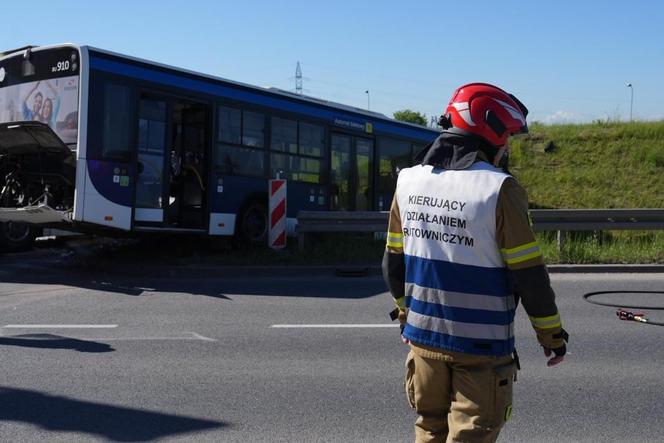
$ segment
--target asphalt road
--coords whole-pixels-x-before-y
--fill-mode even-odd
[[[272,325],[333,324],[385,325],[391,302],[379,277],[345,278],[324,275],[266,276],[221,271],[202,278],[160,278],[56,265],[38,254],[0,257],[0,441],[19,442],[125,441],[264,442],[412,442],[414,414],[409,410],[402,390],[403,366],[407,351],[394,327],[322,328],[276,328]],[[664,290],[664,275],[565,275],[551,276],[566,329],[571,333],[570,354],[562,366],[547,368],[523,310],[517,317],[517,339],[522,365],[515,388],[514,416],[500,436],[502,442],[583,442],[664,441],[664,328],[617,321],[614,309],[590,305],[582,300],[583,293],[604,290]],[[652,303],[664,306],[664,295],[623,295],[602,298]],[[645,311],[654,319],[664,320],[664,311]]]

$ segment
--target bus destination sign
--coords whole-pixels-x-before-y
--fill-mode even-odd
[[[334,118],[334,125],[358,131],[362,131],[368,134],[373,134],[373,124],[368,122],[362,123],[355,121],[347,120],[339,118]]]

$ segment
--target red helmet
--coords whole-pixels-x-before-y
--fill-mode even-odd
[[[506,145],[509,135],[528,132],[526,120],[528,110],[517,98],[497,87],[486,83],[470,83],[460,87],[455,91],[445,112],[441,119],[440,124],[445,128],[454,127],[481,137],[495,147]]]

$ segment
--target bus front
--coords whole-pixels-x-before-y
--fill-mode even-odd
[[[0,54],[0,243],[20,242],[36,231],[35,227],[54,226],[67,226],[73,217],[76,182],[76,155],[78,147],[81,55],[80,50],[71,44],[49,47],[29,47]]]

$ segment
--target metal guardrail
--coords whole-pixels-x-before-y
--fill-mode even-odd
[[[664,229],[664,209],[553,209],[549,210],[530,210],[530,214],[534,231],[558,231],[558,247],[562,248],[565,241],[566,232],[577,231],[628,230],[655,230]],[[318,232],[385,232],[387,228],[389,215],[387,211],[378,212],[368,211],[349,212],[339,211],[300,211],[297,216],[298,222],[297,232],[300,251],[304,249],[306,234]]]
[[[307,233],[334,232],[386,232],[388,226],[389,212],[385,211],[380,212],[368,211],[299,211],[297,217],[297,225],[298,247],[301,252],[305,247],[305,237]]]
[[[550,210],[530,210],[534,231],[574,231],[617,230],[651,230],[664,229],[664,209],[554,209]]]

